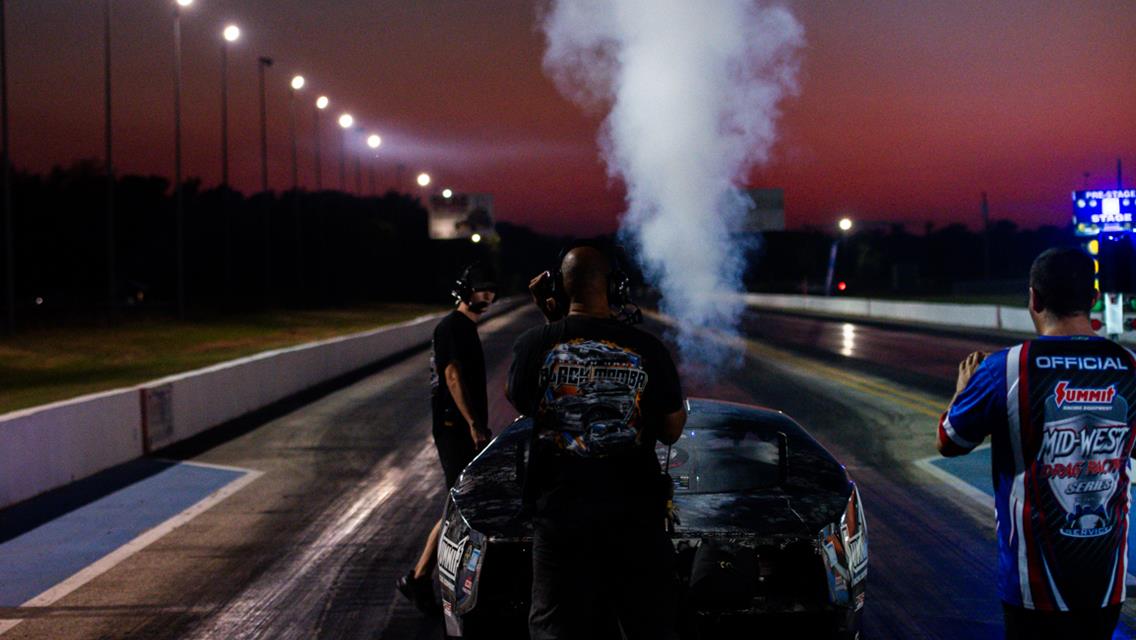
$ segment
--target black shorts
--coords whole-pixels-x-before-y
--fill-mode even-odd
[[[1010,640],[1039,640],[1054,639],[1067,640],[1074,637],[1080,640],[1107,640],[1111,638],[1118,622],[1120,611],[1120,605],[1088,610],[1063,612],[1036,611],[1003,603],[1005,626],[1005,639]]]
[[[452,488],[463,470],[473,458],[475,454],[474,442],[470,434],[468,424],[456,410],[434,410],[433,435],[443,470],[447,489]]]

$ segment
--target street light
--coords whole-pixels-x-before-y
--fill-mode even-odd
[[[430,184],[431,178],[429,174],[423,172],[418,175],[416,180],[418,185],[421,187],[426,187]]]
[[[241,33],[238,26],[230,24],[222,30],[222,62],[221,66],[222,86],[221,110],[222,148],[222,174],[221,183],[224,187],[229,185],[228,140],[228,84],[227,80],[228,74],[228,50],[229,44],[237,41],[240,37]]]
[[[116,310],[115,254],[114,205],[115,172],[113,167],[112,108],[111,27],[112,11],[111,0],[104,1],[104,108],[106,196],[107,287],[108,315],[113,316]]]
[[[377,190],[375,170],[375,165],[376,161],[373,159],[368,164],[368,168],[370,191],[370,195],[378,195]],[[368,147],[375,151],[374,158],[378,157],[377,151],[382,143],[381,137],[377,134],[370,134],[366,140]]]
[[[853,227],[853,222],[850,218],[844,217],[838,221],[837,226],[841,233],[833,240],[830,250],[829,263],[826,277],[825,294],[831,297],[832,293],[832,286],[838,251],[838,248],[842,240]]]
[[[482,237],[479,233],[475,233],[471,235],[471,241],[476,244],[476,243],[480,243],[482,239]]]
[[[320,121],[320,112],[328,107],[330,102],[327,96],[319,96],[315,103],[316,108],[314,121],[315,153],[315,165],[316,191],[322,190],[322,169],[321,146]]]
[[[9,128],[9,102],[5,14],[6,0],[0,0],[0,116],[2,127],[0,134],[0,159],[2,175],[3,199],[4,273],[5,320],[4,327],[7,333],[14,332],[16,319],[15,304],[14,249],[11,197],[11,173]]]
[[[292,187],[293,191],[298,191],[298,155],[296,133],[296,126],[295,103],[296,92],[301,90],[305,84],[305,80],[302,75],[297,75],[292,78],[290,85],[291,90],[289,94],[289,107],[292,163]]]
[[[442,194],[443,198],[448,199],[452,197],[453,193],[452,189],[447,188],[442,190]]]
[[[340,160],[339,164],[340,172],[340,191],[346,191],[346,169],[345,162],[347,135],[354,122],[354,118],[349,113],[344,113],[338,118],[338,123],[341,128]]]
[[[261,144],[261,181],[262,191],[267,192],[268,188],[267,143],[267,113],[265,79],[265,70],[273,65],[273,61],[272,57],[260,56],[257,62],[260,93],[260,122]]]
[[[189,7],[194,0],[176,0],[174,15],[174,63],[175,85],[175,172],[174,180],[175,200],[176,275],[177,307],[179,319],[185,319],[185,284],[184,261],[184,209],[181,168],[181,100],[182,84],[181,61],[181,35],[180,24],[181,8]]]

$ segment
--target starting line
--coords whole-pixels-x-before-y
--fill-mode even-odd
[[[946,484],[989,510],[990,514],[990,526],[994,527],[994,493],[991,472],[991,452],[989,444],[982,444],[967,455],[950,458],[935,456],[917,460],[915,464]],[[1136,523],[1132,523],[1128,531],[1128,557],[1130,570],[1136,568]],[[1131,461],[1129,465],[1130,487],[1130,504],[1136,504],[1136,497],[1133,493],[1132,484],[1136,479],[1133,475],[1133,466]],[[1136,574],[1129,572],[1128,577],[1128,588],[1131,593],[1136,586]]]
[[[0,539],[0,607],[11,608],[49,606],[236,492],[262,475],[259,471],[199,463],[143,459],[123,465],[125,473],[138,473],[142,478],[8,539]],[[0,619],[0,635],[18,625],[21,618]],[[88,482],[98,483],[97,477]],[[89,489],[97,493],[97,486]]]

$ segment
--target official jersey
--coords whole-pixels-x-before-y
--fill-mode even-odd
[[[973,449],[990,434],[999,552],[999,591],[1005,603],[1043,611],[1088,610],[1122,603],[1125,597],[1129,495],[1128,459],[1132,454],[1136,413],[1136,363],[1131,352],[1110,340],[1096,337],[1043,337],[993,354],[983,361],[940,423],[941,434],[965,449]]]

